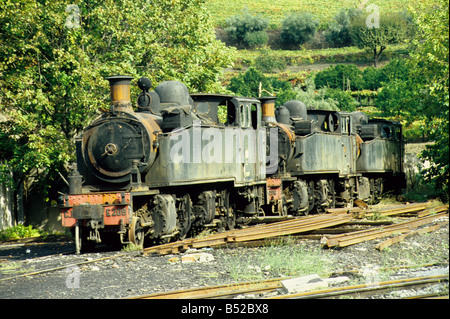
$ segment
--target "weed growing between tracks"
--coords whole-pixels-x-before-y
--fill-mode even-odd
[[[272,242],[266,246],[260,248],[257,255],[249,253],[253,248],[241,248],[224,251],[223,257],[227,270],[232,278],[239,281],[254,280],[279,277],[300,276],[316,273],[325,273],[330,271],[332,264],[332,258],[328,251],[322,250],[319,246],[314,248],[309,247],[299,244],[293,239],[288,238],[276,243]]]

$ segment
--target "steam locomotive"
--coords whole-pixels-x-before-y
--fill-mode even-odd
[[[160,84],[152,91],[150,79],[142,78],[137,81],[141,91],[134,111],[130,98],[131,76],[112,76],[106,79],[110,82],[111,98],[110,108],[86,127],[76,139],[76,153],[77,161],[69,175],[69,191],[61,197],[62,225],[71,229],[74,234],[77,252],[90,248],[97,243],[119,239],[121,244],[132,243],[139,245],[164,242],[185,238],[191,231],[209,227],[232,229],[246,224],[254,217],[271,216],[304,215],[334,207],[351,206],[356,198],[374,204],[385,191],[397,191],[404,186],[403,160],[404,152],[401,124],[381,119],[370,119],[362,112],[351,113],[308,109],[301,101],[291,100],[275,110],[275,97],[250,98],[219,94],[190,94],[185,84],[175,81],[167,81]]]

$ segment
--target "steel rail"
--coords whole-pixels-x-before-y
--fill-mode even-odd
[[[238,294],[243,294],[272,291],[283,286],[281,284],[281,279],[277,278],[277,279],[262,280],[252,281],[240,283],[219,285],[213,286],[172,291],[139,296],[131,297],[126,299],[195,299],[216,298],[230,296]]]
[[[288,279],[295,277],[274,278],[265,280],[257,280],[238,283],[193,288],[143,295],[128,297],[125,299],[206,299],[223,298],[233,296],[239,294],[244,294],[275,291],[277,289],[282,288],[282,281]],[[377,283],[372,285],[364,285],[341,287],[311,292],[306,292],[298,294],[288,294],[267,298],[270,299],[282,299],[304,295],[306,296],[318,293],[331,292],[337,292],[349,288],[371,288],[394,283],[408,285],[432,283],[438,281],[448,281],[448,275],[439,276],[412,278],[386,282]],[[412,265],[407,265],[381,268],[382,271],[391,270],[434,266],[437,264]],[[331,275],[330,273],[320,275],[327,277]],[[418,279],[423,281],[417,283]],[[359,270],[350,272],[359,272]]]
[[[0,282],[3,281],[11,280],[16,279],[22,277],[32,276],[51,272],[61,270],[67,269],[69,267],[79,266],[82,265],[98,262],[106,260],[111,259],[122,257],[124,256],[136,254],[136,250],[131,252],[127,252],[114,255],[110,256],[103,257],[91,260],[87,260],[79,262],[71,263],[65,265],[49,268],[31,272],[21,274],[9,277],[3,278],[0,279]]]
[[[383,290],[398,289],[406,287],[420,286],[425,285],[438,283],[448,281],[449,274],[446,275],[412,278],[390,281],[368,284],[340,287],[309,292],[305,292],[278,296],[267,298],[270,299],[308,299],[333,298],[347,295],[376,294]]]
[[[426,203],[415,203],[411,204],[407,204],[377,207],[373,207],[365,209],[359,207],[345,208],[332,208],[325,210],[329,213],[334,214],[353,214],[357,215],[362,214],[366,217],[378,213],[384,216],[394,215],[399,214],[407,213],[416,212],[426,209],[427,205]]]

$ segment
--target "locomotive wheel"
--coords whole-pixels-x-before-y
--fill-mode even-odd
[[[134,216],[130,224],[129,235],[129,240],[133,243],[138,246],[143,246],[144,242],[145,235],[144,230],[141,224],[141,219],[138,217]]]
[[[191,217],[192,211],[192,204],[189,195],[185,195],[181,200],[181,201],[177,214],[178,218],[177,219],[177,226],[179,230],[180,231],[178,236],[181,240],[185,239],[191,228],[192,222],[192,215]]]

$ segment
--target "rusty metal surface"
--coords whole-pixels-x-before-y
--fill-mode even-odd
[[[274,237],[300,233],[323,228],[347,223],[352,218],[349,216],[335,216],[322,214],[320,215],[311,216],[264,225],[244,229],[228,231],[197,239],[190,239],[153,247],[145,248],[143,253],[155,253],[162,254],[175,253],[192,248],[210,247],[230,243],[234,243]]]
[[[181,290],[139,296],[128,298],[129,299],[193,299],[216,298],[235,295],[236,294],[251,293],[271,291],[281,287],[281,279],[275,278],[277,279],[261,280],[231,284],[220,285],[205,287]]]
[[[373,284],[365,284],[333,288],[316,291],[305,292],[294,294],[290,294],[272,297],[268,299],[307,299],[328,298],[332,298],[351,295],[355,295],[359,297],[366,294],[377,294],[381,291],[400,289],[408,287],[414,287],[426,285],[428,284],[448,281],[448,275],[438,275],[440,276],[435,276],[412,278],[380,282]]]
[[[410,230],[429,223],[436,219],[441,217],[448,216],[448,212],[444,212],[429,216],[416,219],[412,221],[400,223],[388,226],[379,227],[372,229],[359,231],[346,234],[337,235],[329,236],[324,236],[321,240],[321,244],[325,247],[331,248],[332,247],[344,247],[365,241],[388,236],[392,234],[409,232]]]

